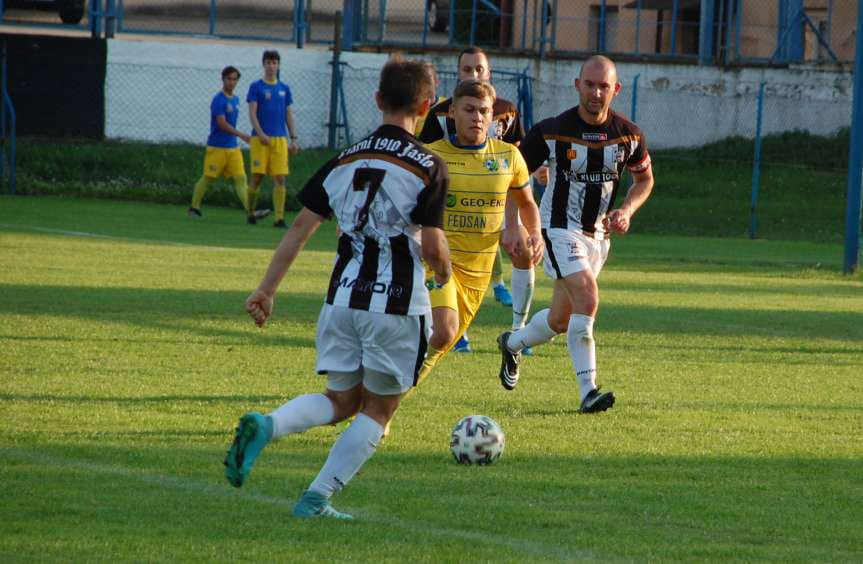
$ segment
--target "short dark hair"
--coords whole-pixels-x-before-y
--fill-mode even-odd
[[[453,94],[453,100],[463,97],[472,97],[480,99],[486,97],[490,98],[493,103],[496,99],[496,92],[494,88],[489,82],[471,79],[460,82],[456,87]]]
[[[378,90],[383,111],[409,113],[416,112],[420,105],[434,96],[434,82],[429,63],[421,61],[404,59],[400,55],[396,55],[384,65],[381,71]]]
[[[470,46],[463,49],[459,54],[457,58],[457,66],[460,67],[460,61],[463,55],[470,54],[478,54],[483,55],[488,62],[488,56],[482,48],[475,46]]]
[[[262,57],[262,64],[268,60],[274,60],[280,62],[280,54],[275,50],[264,50]]]
[[[236,72],[238,80],[241,76],[240,71],[236,67],[228,65],[224,68],[221,73],[222,80],[223,79]]]

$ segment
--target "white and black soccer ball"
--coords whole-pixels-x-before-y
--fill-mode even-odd
[[[503,454],[505,443],[505,436],[501,427],[491,418],[481,415],[472,415],[462,418],[453,429],[450,441],[450,449],[457,463],[468,465],[486,465],[494,463]]]

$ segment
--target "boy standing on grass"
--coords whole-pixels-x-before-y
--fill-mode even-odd
[[[254,209],[257,199],[259,188],[264,175],[272,176],[274,182],[273,195],[273,206],[275,213],[274,227],[281,228],[287,227],[284,220],[286,197],[285,177],[289,174],[288,155],[297,153],[299,149],[292,111],[292,97],[290,87],[279,80],[280,56],[276,50],[268,50],[263,52],[262,61],[265,77],[251,84],[247,97],[253,129],[250,144],[252,179],[249,188],[249,197],[250,209]],[[253,214],[248,216],[248,224],[256,224],[256,218]]]
[[[374,453],[383,431],[405,393],[413,387],[424,358],[431,324],[424,259],[433,273],[433,282],[443,286],[452,274],[447,243],[442,227],[448,183],[447,168],[439,158],[425,149],[412,134],[417,120],[428,108],[434,85],[426,63],[393,59],[382,68],[376,102],[383,114],[383,123],[375,132],[347,149],[323,166],[308,182],[297,196],[304,206],[282,240],[258,289],[246,301],[246,309],[258,326],[263,326],[273,311],[273,300],[277,287],[308,239],[327,217],[336,217],[340,233],[337,253],[325,301],[318,319],[316,343],[318,374],[327,374],[326,392],[299,395],[267,415],[251,412],[242,416],[225,462],[227,480],[240,488],[263,448],[273,439],[355,417],[334,444],[322,469],[292,509],[295,517],[326,517],[348,520],[353,516],[332,509],[330,497],[343,488]]]
[[[546,242],[544,271],[555,281],[551,307],[536,313],[524,328],[502,333],[498,339],[502,359],[499,378],[509,390],[518,382],[520,354],[524,348],[546,343],[559,334],[566,334],[569,353],[580,390],[580,413],[604,412],[616,402],[612,391],[601,393],[596,383],[596,364],[593,326],[599,303],[597,278],[609,254],[611,233],[624,234],[629,230],[631,217],[648,199],[654,184],[651,162],[644,135],[636,125],[610,109],[611,102],[620,90],[615,64],[605,56],[592,56],[585,62],[575,83],[580,104],[555,117],[546,119],[533,126],[520,146],[528,167],[533,171],[550,159],[549,183],[541,201],[542,234]],[[620,207],[613,209],[624,167],[633,175],[633,181]]]
[[[198,217],[202,215],[200,210],[203,199],[211,184],[221,176],[232,179],[237,194],[248,216],[262,217],[269,213],[269,209],[254,213],[249,205],[247,180],[241,150],[237,141],[238,137],[248,142],[250,137],[236,128],[239,112],[239,98],[233,94],[241,74],[234,66],[226,66],[221,73],[223,87],[212,99],[210,107],[211,121],[205,156],[203,174],[194,187],[191,205],[188,211],[189,217]]]

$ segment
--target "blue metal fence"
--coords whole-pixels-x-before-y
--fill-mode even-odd
[[[180,3],[164,0],[90,0],[86,22],[78,26],[97,35],[119,33],[146,34],[173,34],[291,42],[302,48],[306,43],[331,43],[334,14],[343,10],[343,41],[345,51],[365,46],[406,48],[459,47],[470,44],[532,53],[541,56],[581,56],[599,52],[661,59],[674,58],[716,64],[824,62],[830,64],[851,62],[854,56],[856,0],[825,0],[817,5],[799,0],[766,0],[757,3],[740,0],[598,0],[593,2],[570,0],[452,0],[448,2],[422,0],[189,0]],[[10,9],[3,16],[3,24],[26,26],[60,26],[57,15]]]

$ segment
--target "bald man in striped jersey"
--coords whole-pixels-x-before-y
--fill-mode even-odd
[[[585,62],[575,83],[579,98],[579,105],[555,117],[541,121],[532,128],[519,147],[531,172],[548,159],[550,164],[550,182],[542,198],[540,208],[543,238],[546,244],[544,271],[555,283],[551,307],[536,313],[523,329],[503,332],[498,339],[502,359],[500,377],[503,387],[513,389],[518,381],[521,349],[549,342],[556,335],[566,333],[569,352],[580,388],[580,413],[603,412],[614,405],[614,392],[600,392],[596,384],[596,361],[593,326],[599,303],[597,278],[608,256],[611,234],[624,234],[629,230],[631,217],[648,199],[654,183],[650,159],[644,134],[634,123],[611,110],[610,104],[620,90],[615,64],[604,56],[593,56]],[[633,182],[619,208],[613,208],[624,167],[633,175]]]

